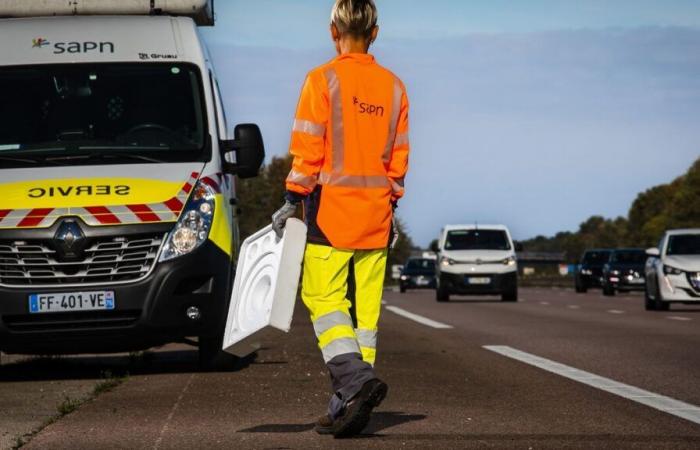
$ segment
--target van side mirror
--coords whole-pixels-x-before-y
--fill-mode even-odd
[[[515,252],[519,253],[524,251],[524,247],[522,243],[518,242],[515,242],[514,244],[514,248]]]
[[[252,178],[257,176],[265,158],[264,144],[261,132],[258,126],[254,124],[240,124],[235,127],[233,140],[224,140],[220,141],[220,149],[222,157],[229,153],[235,153],[235,163],[226,162],[224,157],[223,169],[225,173],[238,176],[243,179],[248,178]]]
[[[646,252],[647,256],[652,257],[658,257],[660,256],[660,252],[659,249],[654,247],[655,248],[650,248],[646,250]]]

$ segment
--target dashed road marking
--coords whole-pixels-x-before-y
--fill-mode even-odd
[[[677,316],[667,316],[667,319],[671,320],[682,321],[692,321],[692,319],[687,317]]]
[[[183,388],[180,394],[172,408],[166,420],[161,429],[158,437],[153,447],[153,450],[157,450],[159,449],[165,435],[168,431],[169,426],[183,399],[193,381],[195,377],[195,374],[192,374]]]
[[[568,308],[570,309],[577,310],[581,308],[579,305],[569,305]]]
[[[687,420],[696,424],[700,424],[700,407],[616,381],[587,372],[506,346],[484,346],[485,349],[575,381],[650,407],[655,409]]]
[[[619,315],[621,314],[625,314],[625,311],[620,310],[616,310],[614,309],[612,310],[608,310],[607,312],[611,314],[615,314]]]
[[[433,320],[410,312],[398,307],[392,306],[386,306],[386,309],[392,312],[405,318],[409,319],[426,326],[437,329],[452,329],[453,327],[449,325],[439,322]]]
[[[545,301],[542,301],[538,304],[545,306],[551,305],[550,304],[550,303]]]

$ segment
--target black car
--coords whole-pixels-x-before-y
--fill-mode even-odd
[[[585,293],[589,288],[596,287],[602,287],[603,267],[608,263],[612,250],[606,249],[594,249],[585,251],[575,272],[575,288],[577,293]]]
[[[611,252],[608,263],[603,268],[603,279],[602,284],[603,290],[603,294],[607,296],[614,296],[616,292],[641,291],[645,291],[645,264],[648,257],[644,249],[618,249]]]
[[[406,263],[401,273],[399,285],[401,293],[405,293],[407,289],[435,289],[436,285],[435,270],[436,272],[435,260],[423,258],[411,258]]]

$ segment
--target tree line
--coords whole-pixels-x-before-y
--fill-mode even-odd
[[[552,237],[539,236],[523,242],[526,251],[565,252],[567,261],[576,262],[586,248],[612,248],[635,247],[647,248],[655,246],[666,229],[700,227],[700,159],[698,159],[685,174],[669,183],[653,187],[639,194],[631,206],[627,217],[619,217],[612,219],[596,216],[591,217],[581,224],[577,232],[561,232]]]

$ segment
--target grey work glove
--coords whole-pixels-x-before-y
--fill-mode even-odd
[[[294,217],[296,213],[297,205],[288,201],[286,201],[284,205],[277,211],[273,214],[272,219],[272,225],[273,229],[276,233],[279,238],[283,238],[283,231],[286,224],[287,219]]]
[[[389,247],[390,251],[394,249],[400,237],[400,235],[397,224],[396,219],[396,214],[395,212],[398,207],[398,201],[391,201],[392,211],[392,217],[391,234]]]

